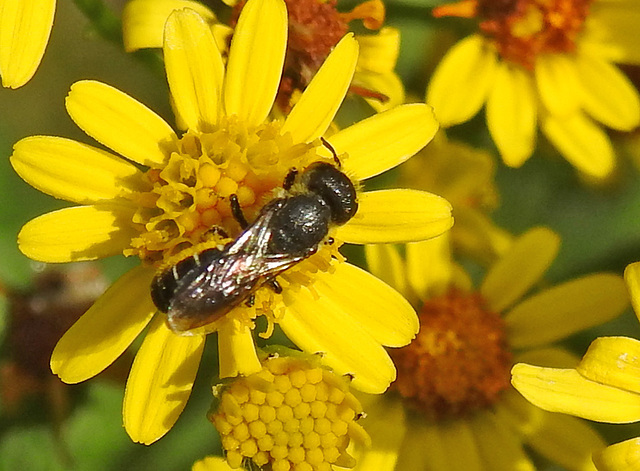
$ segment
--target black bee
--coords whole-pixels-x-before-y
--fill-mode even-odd
[[[151,285],[151,297],[159,310],[166,313],[169,325],[175,332],[184,332],[210,323],[220,318],[242,302],[250,303],[256,290],[267,283],[277,292],[282,291],[275,277],[313,254],[328,234],[331,225],[342,225],[353,217],[358,207],[355,187],[349,178],[335,166],[326,162],[315,162],[299,173],[294,169],[289,172],[282,186],[288,192],[287,196],[274,199],[264,206],[253,223],[248,224],[241,210],[236,195],[231,195],[230,200],[232,213],[244,231],[239,236],[221,249],[211,248],[188,257],[154,278]]]

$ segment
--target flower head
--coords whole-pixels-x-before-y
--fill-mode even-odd
[[[588,469],[591,448],[603,445],[598,435],[582,422],[561,416],[545,413],[522,400],[509,384],[509,371],[514,362],[522,358],[536,358],[556,364],[570,362],[573,356],[553,343],[573,333],[617,316],[627,306],[622,278],[609,274],[594,274],[525,296],[538,283],[557,254],[559,243],[557,235],[545,228],[535,228],[520,236],[489,269],[478,289],[474,289],[468,276],[451,259],[446,235],[424,242],[407,245],[406,261],[388,247],[367,247],[368,259],[375,274],[384,265],[390,282],[412,300],[419,313],[421,331],[412,343],[391,353],[398,370],[398,378],[385,395],[362,398],[368,416],[362,422],[372,438],[372,451],[357,456],[359,469],[397,470],[426,468],[438,470],[481,468],[496,470],[535,469],[525,450],[525,444],[569,469]],[[505,452],[497,456],[496,446]]]
[[[157,272],[205,249],[222,246],[242,233],[236,218],[232,217],[231,198],[234,194],[242,211],[250,221],[264,205],[283,192],[284,179],[292,168],[303,169],[315,161],[335,162],[320,138],[329,126],[347,90],[356,65],[358,45],[350,34],[342,38],[284,121],[269,119],[284,63],[287,34],[287,11],[282,0],[249,0],[238,20],[226,67],[206,21],[190,8],[174,12],[165,25],[164,52],[168,81],[177,114],[188,130],[179,135],[157,114],[124,93],[97,81],[82,81],[73,85],[65,103],[71,118],[91,137],[122,156],[60,137],[33,136],[16,143],[11,161],[16,171],[31,185],[51,195],[80,204],[35,218],[23,227],[18,238],[20,249],[30,257],[49,262],[88,260],[122,253],[139,257],[143,264],[122,276],[63,336],[52,355],[51,367],[65,382],[76,383],[96,375],[117,358],[146,327],[150,326],[129,375],[124,402],[124,426],[134,440],[150,444],[168,431],[185,407],[204,347],[204,332],[218,332],[221,378],[260,370],[252,335],[256,317],[265,315],[270,325],[267,336],[276,322],[303,351],[324,352],[326,361],[338,374],[353,373],[355,387],[381,393],[395,377],[395,369],[383,346],[406,345],[418,329],[414,311],[398,293],[364,271],[346,263],[337,250],[342,241],[364,243],[418,240],[438,235],[452,226],[450,205],[439,196],[403,189],[358,193],[358,211],[348,224],[332,229],[316,253],[277,278],[284,288],[281,294],[263,287],[256,292],[254,302],[243,304],[189,337],[172,332],[150,298],[150,282]],[[344,172],[356,182],[378,174],[408,159],[429,141],[438,127],[427,105],[406,105],[377,115],[346,128],[329,138]],[[350,285],[362,287],[354,296]]]
[[[451,49],[436,70],[427,90],[427,101],[434,106],[439,119],[445,127],[467,121],[476,114],[485,103],[487,126],[506,164],[518,168],[532,155],[535,145],[537,124],[568,161],[581,171],[595,178],[605,178],[614,169],[614,157],[609,138],[598,123],[617,130],[628,131],[640,125],[640,97],[630,81],[611,62],[636,61],[637,37],[624,23],[622,10],[635,18],[633,1],[615,3],[595,0],[566,0],[551,2],[532,0],[510,0],[498,3],[484,0],[464,0],[457,3],[438,7],[433,11],[436,16],[477,17],[479,32],[464,39]]]
[[[351,468],[355,465],[355,460],[346,451],[352,440],[368,444],[369,438],[357,421],[363,416],[362,406],[349,389],[349,378],[338,376],[322,365],[319,356],[311,356],[282,350],[280,354],[264,357],[260,371],[246,377],[234,379],[231,383],[213,388],[217,399],[209,417],[219,432],[226,459],[232,469],[238,469],[249,460],[259,467],[268,466],[275,471],[292,469],[329,470],[334,465]]]
[[[285,113],[290,110],[338,42],[350,29],[350,23],[360,19],[367,29],[380,31],[376,34],[355,34],[360,51],[353,80],[349,88],[350,92],[362,96],[377,111],[387,110],[404,102],[404,87],[394,71],[399,51],[400,35],[396,28],[382,27],[385,16],[385,7],[381,0],[367,0],[347,12],[337,11],[336,0],[285,0],[288,9],[289,37],[283,73],[276,100],[279,109]],[[231,28],[217,21],[215,15],[201,4],[187,0],[174,0],[167,2],[159,2],[155,0],[130,0],[123,11],[123,27],[125,48],[129,51],[144,48],[161,46],[163,25],[172,10],[184,7],[194,8],[206,18],[210,25],[224,56],[238,16],[246,2],[229,0],[224,3],[234,6],[230,21]]]
[[[40,63],[47,45],[53,22],[56,4],[56,0],[4,0],[0,6],[0,74],[3,86],[14,89],[23,86],[33,77]]]
[[[640,341],[627,337],[600,337],[593,341],[584,356],[575,368],[555,368],[535,366],[521,362],[512,368],[512,384],[530,402],[543,409],[572,415],[599,422],[616,423],[627,423],[640,421],[640,388],[638,388],[638,358],[640,358]],[[640,438],[635,438],[607,447],[594,450],[593,461],[600,471],[622,471],[635,469],[640,448]],[[625,271],[625,278],[636,314],[640,313],[640,263],[635,263],[628,266]]]

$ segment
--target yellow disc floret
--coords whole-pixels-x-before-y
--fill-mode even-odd
[[[293,356],[270,355],[263,360],[263,369],[256,374],[234,380],[229,386],[214,389],[219,400],[216,408],[209,417],[219,432],[228,463],[234,469],[240,468],[248,460],[259,466],[270,465],[272,470],[331,470],[332,466],[353,467],[356,461],[345,451],[352,439],[365,443],[369,442],[369,437],[357,421],[363,414],[361,404],[349,390],[349,379],[338,376],[320,365],[319,357],[302,355],[297,353]]]

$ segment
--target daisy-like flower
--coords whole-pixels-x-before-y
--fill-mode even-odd
[[[56,4],[56,0],[3,0],[0,4],[0,76],[4,87],[15,89],[24,85],[33,77],[40,63],[47,45],[53,22]]]
[[[448,139],[445,132],[441,130],[436,135],[433,141],[413,158],[398,168],[400,172],[399,185],[429,191],[442,196],[456,209],[456,223],[452,228],[450,233],[455,252],[473,259],[484,265],[489,265],[508,248],[513,238],[507,231],[495,225],[488,214],[498,206],[499,197],[495,182],[495,158],[489,153],[460,142]]]
[[[524,448],[529,447],[570,470],[592,470],[590,455],[592,449],[603,445],[601,438],[585,423],[575,418],[546,412],[526,402],[510,385],[510,370],[514,362],[526,358],[557,365],[575,361],[567,351],[553,343],[585,328],[599,324],[620,314],[627,305],[622,277],[604,273],[589,275],[524,297],[540,280],[555,257],[559,246],[559,237],[547,228],[535,228],[516,239],[504,255],[491,266],[478,289],[474,289],[467,275],[451,261],[446,235],[430,241],[407,245],[405,262],[390,246],[366,247],[372,271],[382,275],[413,301],[419,312],[421,331],[409,346],[391,352],[399,375],[387,393],[362,399],[368,416],[361,422],[372,438],[372,449],[357,457],[357,470],[489,470],[493,471],[534,470],[534,465]]]
[[[380,31],[376,34],[355,35],[360,52],[350,91],[363,97],[377,111],[386,110],[403,103],[405,97],[403,83],[394,71],[399,51],[400,36],[397,28],[383,27],[385,8],[381,0],[368,0],[358,5],[349,12],[339,13],[336,8],[336,0],[285,0],[288,9],[289,23],[289,38],[283,75],[276,101],[280,110],[287,112],[291,108],[336,44],[349,30],[349,22],[361,19],[366,28]],[[190,0],[130,0],[123,11],[123,37],[126,51],[133,51],[141,48],[160,47],[162,43],[162,33],[165,20],[173,10],[187,6],[196,8],[209,21],[219,46],[224,52],[227,48],[227,38],[234,32],[217,21],[214,13],[201,4]],[[235,24],[235,19],[245,3],[228,0],[227,4],[235,6],[230,24]]]
[[[640,341],[635,338],[622,337],[601,337],[593,341],[580,363],[574,368],[552,368],[535,366],[523,363],[515,365],[512,370],[512,384],[527,399],[542,409],[568,414],[599,422],[614,423],[640,422],[640,374],[637,366],[640,358]],[[595,451],[592,459],[599,471],[629,471],[638,469],[640,453],[640,437],[621,442]],[[640,263],[634,263],[627,267],[624,275],[636,315],[640,315]]]
[[[530,157],[535,147],[538,122],[543,133],[572,165],[589,176],[604,179],[614,168],[614,155],[609,138],[600,124],[616,130],[629,131],[640,125],[640,99],[634,87],[613,62],[640,63],[639,46],[636,30],[640,17],[634,1],[574,0],[549,1],[535,0],[509,0],[496,3],[492,0],[464,0],[434,9],[434,16],[456,16],[478,19],[480,32],[463,39],[450,50],[436,69],[427,90],[427,100],[434,108],[441,124],[446,127],[467,121],[475,115],[485,103],[488,129],[506,164],[518,168]]]
[[[33,136],[17,142],[10,162],[29,184],[49,194],[79,204],[35,218],[23,227],[18,237],[20,249],[31,258],[51,262],[90,260],[121,253],[139,257],[143,263],[118,279],[59,341],[51,357],[51,369],[68,384],[92,378],[116,359],[149,324],[149,328],[129,374],[124,401],[124,427],[135,441],[151,444],[170,429],[184,407],[190,393],[204,346],[204,332],[218,332],[221,378],[260,370],[252,335],[255,317],[265,315],[269,323],[268,335],[276,322],[303,351],[324,352],[326,363],[339,374],[354,374],[353,386],[372,392],[382,392],[395,377],[395,369],[383,346],[403,346],[414,336],[419,326],[413,309],[396,291],[363,270],[344,262],[338,251],[341,241],[372,243],[430,238],[447,230],[452,224],[450,204],[436,195],[410,190],[390,190],[359,193],[357,214],[346,225],[334,228],[315,254],[278,277],[283,293],[259,288],[251,306],[242,304],[195,335],[181,337],[169,329],[150,298],[150,284],[154,274],[187,256],[224,243],[221,232],[235,238],[241,231],[228,202],[234,193],[249,222],[274,196],[282,194],[283,180],[293,167],[303,169],[315,161],[335,162],[332,155],[319,138],[329,126],[349,86],[357,59],[357,42],[348,34],[336,47],[285,120],[268,120],[281,75],[287,38],[287,13],[282,0],[249,0],[239,19],[226,68],[207,23],[194,10],[175,11],[166,23],[164,53],[169,85],[177,113],[189,129],[179,137],[162,118],[124,93],[97,81],[82,81],[73,85],[65,103],[69,114],[84,132],[119,155],[61,137]],[[431,139],[438,128],[430,106],[406,105],[371,117],[334,134],[330,140],[347,175],[355,181],[369,178],[408,159]]]
[[[333,465],[352,469],[356,462],[347,450],[352,440],[369,446],[370,439],[358,421],[363,415],[362,405],[350,391],[348,377],[337,375],[322,365],[320,355],[308,355],[286,349],[278,349],[278,353],[272,354],[262,359],[262,370],[249,376],[235,379],[230,383],[214,387],[214,394],[217,399],[208,417],[220,433],[222,446],[228,464],[233,470],[242,467],[253,469],[251,465],[276,471],[299,470],[331,470]]]

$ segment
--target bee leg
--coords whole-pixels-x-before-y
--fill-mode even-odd
[[[298,174],[298,170],[294,168],[292,168],[288,173],[285,178],[283,182],[283,189],[287,190],[287,191],[291,189],[295,180],[295,179]]]
[[[341,163],[334,148],[325,138],[321,137],[320,138],[320,139],[323,145],[332,153],[333,157],[334,160],[338,168],[341,168]]]
[[[231,210],[234,217],[242,229],[245,230],[249,225],[244,215],[239,203],[238,198],[236,194],[231,194],[229,198]]]
[[[267,283],[272,290],[277,294],[279,294],[283,291],[281,286],[275,278],[268,280]]]
[[[253,293],[249,295],[249,296],[245,302],[245,305],[248,307],[253,307],[253,306],[255,302],[255,294]]]

